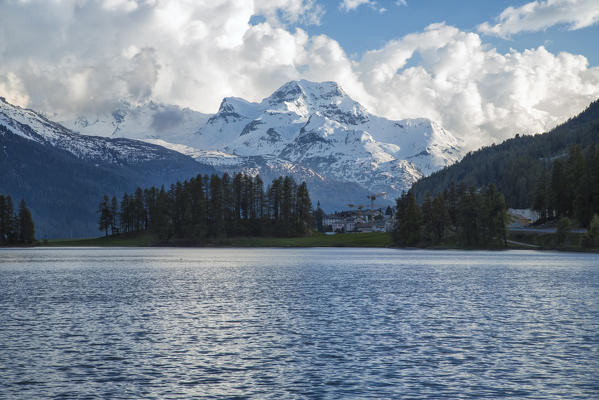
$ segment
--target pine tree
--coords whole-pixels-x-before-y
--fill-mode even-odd
[[[320,205],[320,201],[318,201],[317,204],[317,208],[314,214],[315,219],[316,223],[316,228],[318,232],[324,232],[324,227],[323,223],[325,214]]]
[[[557,244],[562,247],[566,242],[568,235],[572,228],[572,224],[570,219],[566,217],[562,217],[558,220],[556,236],[557,238]]]
[[[450,218],[449,213],[446,207],[446,202],[443,194],[438,194],[434,199],[432,203],[432,207],[433,231],[434,234],[433,239],[434,243],[441,243],[445,239],[449,224],[450,224]]]
[[[495,185],[490,184],[484,193],[486,206],[486,211],[488,214],[486,222],[486,236],[482,244],[487,245],[494,241],[498,243],[502,243],[507,246],[506,227],[505,222],[507,217],[506,213],[507,209],[503,195],[496,189]]]
[[[396,243],[401,246],[412,246],[417,245],[420,241],[421,219],[420,209],[412,192],[410,190],[407,194],[398,200],[398,209],[396,214],[398,218],[396,228],[397,232],[394,236]]]
[[[599,215],[594,214],[592,219],[590,223],[589,222],[589,227],[583,238],[583,246],[590,248],[594,248],[599,247]]]
[[[566,172],[566,168],[563,161],[558,159],[553,162],[551,184],[552,204],[551,208],[555,210],[556,215],[559,217],[564,216],[568,216],[571,208],[571,195],[570,190],[571,185],[569,184]]]
[[[113,196],[111,200],[110,209],[110,213],[112,218],[110,223],[110,227],[112,235],[118,234],[119,230],[118,213],[119,215],[118,201],[116,197],[117,196]]]
[[[9,229],[10,217],[7,213],[7,206],[5,197],[2,195],[0,195],[0,246],[8,244],[8,238],[7,240],[8,234]]]
[[[108,231],[111,225],[113,219],[111,214],[110,209],[109,199],[107,195],[104,195],[103,201],[99,204],[98,213],[99,214],[98,225],[99,230],[105,232],[105,236],[108,237]]]
[[[312,222],[313,217],[312,212],[312,205],[307,186],[305,182],[303,182],[297,187],[296,202],[296,226],[297,226],[295,234],[300,235],[304,234],[310,231],[312,227]]]
[[[4,244],[16,244],[18,241],[18,233],[19,229],[18,224],[18,219],[15,214],[12,199],[10,195],[7,195],[4,199],[4,209],[2,215],[2,227],[4,239]]]
[[[20,203],[19,212],[19,239],[20,243],[27,244],[31,244],[35,242],[35,231],[33,219],[30,211],[27,207],[24,199],[22,199]]]
[[[535,187],[535,191],[533,200],[532,209],[538,213],[540,219],[545,220],[549,217],[549,201],[548,190],[547,173],[545,169],[543,169],[538,179]]]
[[[463,246],[477,246],[479,243],[480,209],[479,211],[480,204],[474,188],[472,187],[467,191],[461,186],[458,190],[458,201],[456,211],[456,216],[457,222],[456,229],[458,242]]]
[[[218,238],[224,237],[226,232],[224,225],[223,191],[222,180],[216,175],[212,175],[210,179],[210,206],[209,217],[210,223],[209,225],[212,236]]]
[[[431,196],[429,192],[427,192],[421,207],[422,239],[425,244],[430,245],[434,244],[436,241],[435,227],[434,225],[435,223],[433,211],[433,202]]]
[[[130,232],[131,225],[130,224],[129,198],[128,194],[126,192],[122,198],[120,205],[120,219],[121,231],[126,233]]]

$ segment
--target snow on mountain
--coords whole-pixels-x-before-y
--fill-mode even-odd
[[[411,186],[416,180],[460,159],[462,152],[458,140],[450,133],[433,121],[424,118],[393,121],[370,114],[357,102],[353,100],[334,82],[316,83],[303,80],[289,82],[259,103],[251,103],[235,98],[224,99],[218,112],[213,116],[198,130],[198,134],[186,140],[190,146],[205,149],[213,149],[240,156],[254,156],[273,157],[306,167],[324,178],[357,183],[373,192],[385,191],[393,198]]]
[[[199,128],[207,121],[210,116],[187,108],[150,102],[146,104],[134,107],[124,101],[120,106],[111,112],[87,117],[82,116],[74,120],[62,121],[61,124],[72,130],[86,135],[101,136],[116,138],[120,137],[140,140],[155,139],[161,139],[173,143],[185,143],[187,138],[193,136]]]
[[[288,82],[258,104],[234,97],[224,98],[217,113],[211,116],[172,106],[149,104],[141,107],[118,110],[111,116],[91,120],[83,118],[65,124],[82,133],[137,138],[181,152],[224,171],[244,170],[249,173],[269,173],[291,174],[297,179],[315,179],[321,182],[342,182],[355,184],[371,192],[386,192],[391,200],[407,189],[418,179],[459,160],[463,154],[460,144],[454,136],[434,121],[423,118],[394,121],[375,116],[351,98],[334,82],[314,82],[301,80]]]
[[[61,125],[51,121],[34,111],[9,104],[4,98],[0,97],[0,125],[4,127],[5,131],[0,131],[0,134],[11,133],[41,144],[47,144],[69,152],[79,158],[101,162],[119,164],[171,159],[172,157],[181,158],[177,154],[162,147],[145,142],[127,139],[111,139],[103,137],[79,135]]]

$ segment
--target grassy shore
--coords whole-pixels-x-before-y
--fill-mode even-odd
[[[71,239],[49,240],[38,245],[46,247],[149,247],[162,246],[185,247],[322,247],[350,247],[377,248],[394,247],[391,242],[391,234],[382,232],[373,233],[351,233],[331,235],[316,233],[301,237],[284,238],[266,237],[245,237],[229,238],[204,242],[172,240],[167,243],[162,242],[154,235],[148,233],[138,234],[128,234],[115,236],[86,239]],[[568,240],[561,246],[557,245],[556,234],[520,233],[509,232],[508,237],[508,247],[498,246],[487,248],[464,248],[455,243],[447,243],[427,248],[439,250],[455,249],[474,250],[494,250],[517,249],[582,251],[598,253],[599,249],[585,249],[580,246],[581,234],[572,233],[568,236]]]
[[[369,233],[327,235],[315,233],[311,235],[300,237],[285,238],[263,237],[246,237],[230,238],[205,242],[183,241],[171,241],[167,243],[160,242],[156,236],[149,234],[124,235],[86,239],[74,239],[50,240],[40,245],[51,247],[139,247],[162,246],[186,246],[193,247],[197,246],[240,247],[380,247],[390,247],[390,234],[382,232]]]
[[[590,252],[594,253],[599,252],[599,249],[595,248],[586,248],[582,246],[584,233],[571,232],[567,234],[566,239],[563,243],[559,243],[555,233],[517,232],[511,231],[508,235],[508,239],[515,242],[523,244],[523,245],[519,247],[515,244],[510,244],[515,248],[528,248],[542,250],[554,250],[580,252]]]

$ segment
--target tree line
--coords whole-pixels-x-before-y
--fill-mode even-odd
[[[593,144],[584,151],[577,144],[571,147],[567,156],[555,159],[548,170],[544,170],[539,176],[535,187],[532,208],[539,213],[541,219],[564,218],[577,221],[580,226],[589,227],[594,214],[599,214],[599,145]]]
[[[396,200],[395,226],[392,235],[393,242],[399,246],[429,246],[443,244],[456,244],[463,247],[485,247],[495,245],[506,246],[506,213],[507,209],[504,196],[491,184],[477,191],[473,186],[468,188],[463,183],[456,186],[452,181],[449,188],[433,197],[427,192],[420,207],[413,192],[409,191]]]
[[[469,153],[459,162],[432,174],[416,182],[412,188],[418,201],[422,201],[427,191],[435,195],[448,188],[451,182],[458,183],[462,182],[468,186],[481,187],[492,183],[504,194],[507,204],[513,208],[529,208],[534,201],[535,187],[541,174],[548,174],[547,179],[550,180],[553,160],[567,156],[571,146],[578,145],[584,154],[595,143],[599,142],[599,100],[590,104],[588,108],[577,116],[546,133],[534,135],[518,135],[499,144],[494,144]]]
[[[105,235],[134,232],[151,232],[157,234],[161,242],[176,239],[200,241],[209,239],[242,236],[297,236],[309,232],[312,227],[312,205],[306,183],[297,184],[290,176],[276,178],[266,188],[260,176],[253,177],[242,173],[231,176],[226,173],[222,176],[214,175],[199,175],[183,182],[179,181],[171,185],[169,189],[153,187],[145,189],[139,188],[133,193],[125,193],[119,201],[114,195],[110,200],[106,194],[99,205],[98,227]]]
[[[35,243],[35,229],[32,215],[23,198],[20,202],[18,212],[15,212],[12,199],[10,195],[6,196],[0,194],[0,246],[7,245],[30,244]]]

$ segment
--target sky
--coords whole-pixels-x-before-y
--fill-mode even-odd
[[[425,117],[435,120],[462,140],[468,149],[499,142],[518,133],[541,133],[583,110],[592,101],[599,98],[599,0],[492,0],[24,0],[0,0],[0,95],[15,104],[39,110],[59,120],[110,112],[124,102],[135,105],[153,101],[188,107],[206,113],[215,113],[224,96],[235,96],[258,102],[290,79],[336,80],[346,92],[375,114],[394,119]]]

